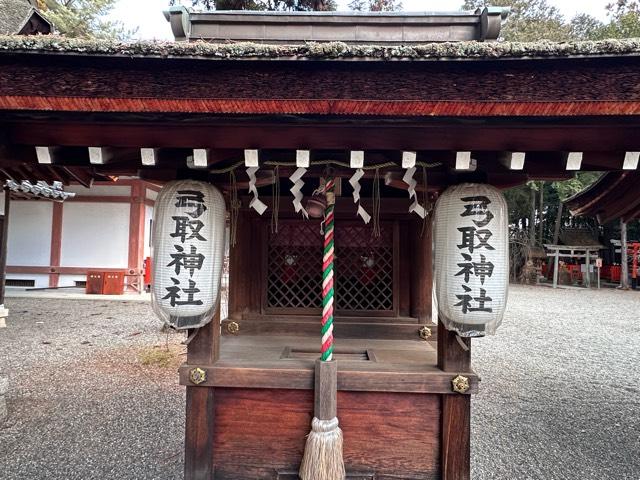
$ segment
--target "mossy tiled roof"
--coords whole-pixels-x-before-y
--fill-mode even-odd
[[[152,41],[124,42],[73,39],[52,35],[48,36],[0,36],[0,54],[15,53],[61,54],[95,56],[151,57],[215,59],[271,59],[294,60],[299,59],[322,60],[354,59],[363,60],[462,60],[589,57],[640,55],[640,39],[610,40],[560,43],[545,41],[528,43],[506,42],[466,42],[432,43],[421,45],[401,46],[353,45],[338,42],[322,43],[310,43],[303,45],[270,45],[254,43],[226,43],[218,44],[202,42],[189,43]]]

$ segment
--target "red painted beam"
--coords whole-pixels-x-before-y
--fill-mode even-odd
[[[473,116],[492,117],[510,116],[519,117],[550,117],[640,115],[640,101],[547,101],[529,102],[497,101],[433,101],[411,100],[362,100],[340,99],[226,99],[186,98],[182,99],[82,97],[13,96],[0,96],[0,110],[80,112],[192,113],[245,114],[258,114],[262,115],[285,114],[336,115],[418,117],[424,116],[463,117]]]
[[[29,266],[14,265],[6,267],[7,273],[34,274],[54,274],[59,275],[63,274],[68,275],[86,275],[88,271],[119,272],[125,271],[125,275],[130,276],[135,276],[140,275],[143,273],[141,269],[128,269],[125,267],[120,268],[108,267],[92,267],[94,266],[84,267],[46,266]]]

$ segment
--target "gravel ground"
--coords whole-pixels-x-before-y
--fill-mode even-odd
[[[10,313],[8,328],[0,330],[0,372],[10,374],[9,419],[0,430],[0,478],[4,480],[175,479],[182,478],[182,459],[185,397],[183,388],[177,385],[176,365],[181,359],[178,351],[173,364],[166,367],[141,365],[151,352],[163,350],[168,339],[171,351],[179,350],[182,336],[162,334],[148,304],[133,302],[117,302],[13,298],[7,300]]]
[[[80,480],[97,479],[136,480],[181,478],[184,417],[184,390],[178,386],[175,371],[183,357],[182,336],[161,334],[148,305],[140,303],[44,299],[10,298],[7,303],[12,312],[8,328],[0,330],[0,373],[10,374],[9,419],[0,429],[0,479],[5,480]],[[482,378],[481,391],[474,399],[472,423],[472,466],[474,479],[510,480],[529,479],[621,479],[640,480],[640,324],[640,293],[610,290],[592,291],[512,286],[507,318],[496,337],[474,341],[474,367]],[[174,355],[168,365],[143,365],[144,360],[163,350],[167,344]]]
[[[472,477],[477,480],[492,479],[596,480],[609,479],[640,480],[640,292],[624,292],[612,289],[594,290],[518,287],[511,288],[507,314],[497,336],[474,341],[474,368],[482,378],[480,393],[474,397],[472,416]]]

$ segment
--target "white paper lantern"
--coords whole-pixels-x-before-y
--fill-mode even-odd
[[[152,270],[152,307],[161,320],[177,329],[197,328],[206,325],[213,317],[218,306],[220,286],[224,255],[226,210],[223,196],[212,184],[191,180],[180,180],[166,184],[159,193],[155,205],[153,233]]]
[[[448,188],[437,201],[435,209],[433,237],[434,278],[435,292],[439,317],[448,330],[456,331],[460,336],[475,337],[495,333],[502,320],[506,306],[509,274],[508,209],[504,196],[497,188],[488,185],[465,183]]]

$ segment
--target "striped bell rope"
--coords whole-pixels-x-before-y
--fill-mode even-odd
[[[327,199],[327,205],[325,211],[325,218],[324,239],[322,295],[323,307],[321,332],[322,336],[321,349],[321,357],[322,361],[331,361],[333,357],[333,332],[334,310],[334,233],[335,181],[332,177],[326,180],[323,190]]]

